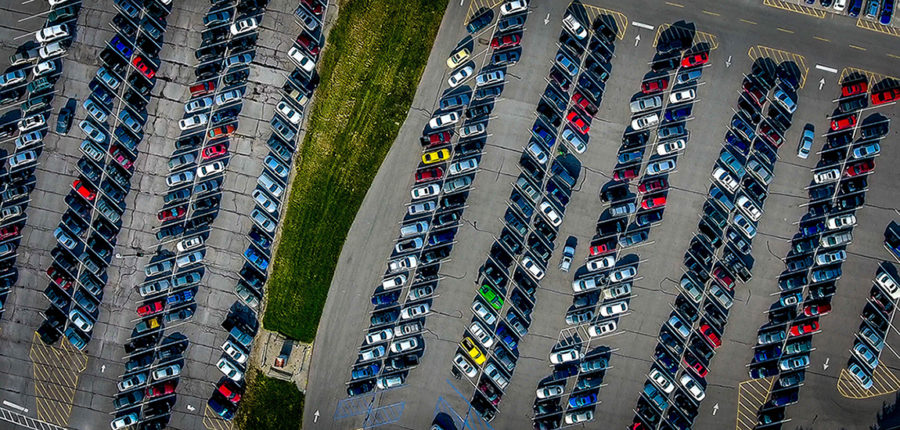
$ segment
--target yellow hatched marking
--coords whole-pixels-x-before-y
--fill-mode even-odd
[[[233,426],[233,422],[224,420],[217,414],[207,405],[204,409],[204,412],[202,422],[204,426],[207,430],[232,430]]]
[[[840,75],[840,82],[844,82],[845,78],[852,75],[860,75],[865,76],[868,81],[870,88],[885,80],[891,80],[900,82],[900,78],[893,76],[877,73],[862,69],[852,67],[848,67],[843,69]]]
[[[757,379],[752,379],[744,381],[739,384],[736,420],[736,430],[750,430],[755,428],[757,424],[757,413],[759,409],[767,400],[772,387],[777,377],[773,376],[772,377]]]
[[[38,418],[44,421],[61,426],[66,427],[73,407],[73,403],[80,374],[86,369],[88,356],[75,348],[66,340],[61,341],[58,347],[44,344],[39,338],[38,334],[34,332],[32,344],[29,354],[33,365],[33,378],[35,386],[36,407]]]
[[[715,34],[699,31],[694,31],[693,44],[696,45],[702,43],[706,43],[709,47],[710,51],[717,49],[719,45],[718,38]],[[670,29],[673,25],[665,23],[658,26],[656,34],[654,38],[653,47],[657,46],[661,34]],[[682,31],[687,32],[692,31],[675,26],[676,31]]]
[[[859,17],[856,24],[857,27],[897,37],[900,37],[900,29],[890,26],[883,25],[877,22],[872,21],[864,18],[863,17]]]
[[[863,388],[853,375],[849,373],[846,369],[842,369],[837,382],[836,387],[839,393],[845,398],[858,399],[864,399],[891,394],[900,390],[900,380],[893,373],[879,365],[872,374],[873,385],[869,390]]]
[[[503,2],[503,0],[470,0],[466,18],[467,24],[469,20],[474,17],[477,12],[483,9],[492,9],[497,6]]]
[[[604,15],[609,15],[614,19],[617,29],[617,37],[619,40],[623,39],[629,22],[627,16],[620,12],[591,5],[584,4],[583,6],[585,9],[591,26],[597,18]]]
[[[820,19],[824,18],[827,13],[823,10],[809,7],[781,0],[763,0],[763,5],[805,15]]]
[[[748,56],[754,61],[760,58],[769,58],[778,63],[787,61],[791,61],[795,63],[802,73],[802,74],[799,84],[801,88],[804,86],[808,74],[809,68],[804,56],[787,51],[771,48],[760,45],[751,47],[748,51]]]

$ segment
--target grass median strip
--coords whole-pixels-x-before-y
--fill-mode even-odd
[[[311,342],[314,338],[341,248],[367,190],[407,115],[447,4],[447,0],[411,0],[400,2],[392,0],[354,0],[341,2],[337,21],[331,30],[321,64],[321,81],[310,116],[306,135],[298,153],[297,170],[283,223],[283,228],[267,290],[268,300],[263,321],[265,328],[305,342]],[[419,142],[407,142],[412,150],[417,150]]]
[[[238,414],[235,419],[238,428],[249,430],[285,430],[301,428],[304,402],[304,396],[292,382],[268,377],[258,370],[252,369],[253,373],[248,380],[248,387],[242,398]]]

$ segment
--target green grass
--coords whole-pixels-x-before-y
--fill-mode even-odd
[[[342,3],[337,21],[331,31],[321,65],[321,81],[308,123],[308,130],[298,154],[296,175],[285,215],[282,235],[274,259],[274,265],[267,289],[268,300],[263,322],[265,328],[305,342],[310,342],[314,339],[341,248],[366,192],[407,115],[447,4],[447,0],[353,0]],[[416,151],[419,142],[401,142]]]
[[[252,369],[248,374],[248,389],[242,396],[241,405],[235,418],[235,422],[240,429],[251,430],[288,430],[301,428],[304,402],[304,394],[300,392],[294,383],[267,377],[260,370]]]

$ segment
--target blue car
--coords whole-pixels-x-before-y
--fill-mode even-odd
[[[666,110],[665,115],[665,121],[677,121],[691,116],[692,112],[692,105]]]
[[[866,10],[865,14],[867,18],[874,19],[877,15],[879,7],[879,0],[869,0],[866,6]]]
[[[893,6],[894,0],[884,0],[880,17],[880,23],[886,25],[890,23],[892,15],[893,10]]]
[[[590,394],[573,397],[569,399],[569,408],[579,408],[587,406],[594,404],[597,400],[597,396],[594,392]]]
[[[774,348],[765,349],[757,351],[754,358],[756,362],[760,362],[779,358],[783,352],[779,346],[775,346]]]
[[[732,121],[731,126],[737,131],[743,134],[745,138],[749,141],[753,141],[755,139],[756,135],[753,127],[750,127],[744,120],[737,116],[735,116]]]
[[[726,134],[725,141],[734,148],[740,151],[743,155],[747,155],[749,153],[750,145],[747,141],[736,135],[736,134],[729,130]]]
[[[496,334],[501,340],[510,350],[515,351],[517,347],[517,340],[511,336],[510,337],[509,331],[505,326],[501,325],[497,327]]]
[[[802,236],[807,237],[815,235],[825,231],[825,224],[820,222],[815,224],[811,225],[802,226],[800,230]]]
[[[382,305],[392,304],[398,301],[400,295],[400,291],[395,291],[389,293],[373,296],[371,300],[372,304],[377,306]]]
[[[271,246],[272,241],[264,236],[259,230],[254,228],[250,232],[248,236],[251,240],[251,241],[262,249],[266,250]]]
[[[191,290],[185,290],[180,292],[168,296],[167,300],[170,307],[193,299],[193,294]]]
[[[359,368],[353,370],[351,376],[352,380],[364,379],[373,377],[378,374],[381,367],[377,362],[372,364]]]
[[[260,270],[264,272],[267,270],[269,263],[268,259],[261,255],[257,253],[254,248],[250,247],[245,251],[244,255],[250,263],[251,263],[255,266]]]
[[[218,415],[226,420],[231,420],[234,416],[234,409],[227,406],[227,405],[219,403],[216,399],[212,398],[208,402],[209,407]]]
[[[547,129],[543,126],[538,124],[533,127],[533,132],[536,137],[548,148],[552,148],[555,142],[555,136]]]
[[[640,161],[642,158],[643,152],[641,149],[636,151],[632,151],[628,152],[620,153],[618,157],[618,163],[624,165],[636,161]]]
[[[123,55],[126,59],[130,58],[134,50],[118,35],[116,35],[110,40],[109,44],[118,52]]]

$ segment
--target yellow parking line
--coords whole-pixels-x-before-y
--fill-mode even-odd
[[[828,39],[817,36],[813,36],[814,39],[826,42],[830,42],[830,40]]]
[[[848,46],[854,49],[860,50],[863,51],[867,51],[867,48],[860,47],[852,44],[849,44]]]
[[[667,1],[665,1],[665,4],[675,7],[684,8],[685,6],[680,4]]]
[[[852,75],[864,75],[869,82],[870,87],[885,80],[900,81],[898,77],[881,74],[866,70],[852,67],[847,67],[842,70],[840,77],[840,81],[843,82],[848,77]]]
[[[718,13],[717,13],[705,10],[702,10],[702,13],[713,16],[722,16]]]
[[[887,53],[889,54],[885,54],[888,56],[892,58],[899,59],[900,59],[900,56],[893,54]]]
[[[627,28],[629,24],[629,21],[626,15],[621,12],[613,10],[584,4],[590,22],[593,24],[597,18],[603,15],[608,15],[612,17],[615,22],[617,29],[617,37],[620,41],[623,39]]]
[[[802,14],[820,19],[824,18],[826,11],[799,5],[780,0],[763,0],[763,5]]]
[[[885,34],[897,37],[900,37],[900,29],[890,26],[883,25],[879,23],[866,19],[861,16],[857,19],[856,27]]]
[[[779,27],[778,26],[777,30],[787,33],[792,34],[796,33],[794,31],[786,29]]]
[[[758,24],[757,22],[743,19],[739,19],[739,21],[749,24],[753,25],[757,25]]]

